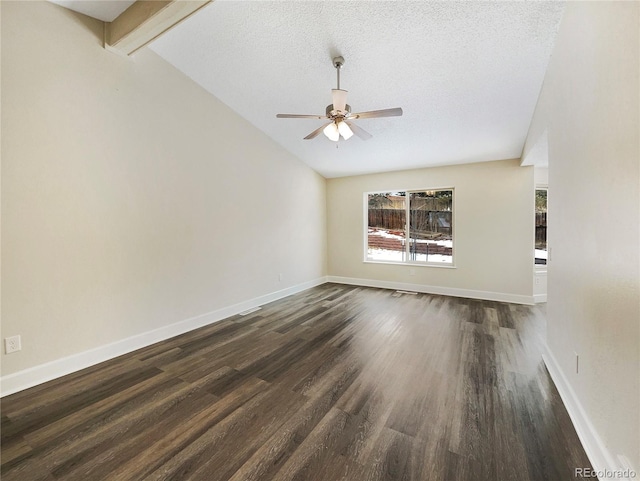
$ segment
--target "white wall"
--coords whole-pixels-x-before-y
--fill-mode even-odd
[[[620,466],[618,455],[627,456],[636,470],[640,468],[640,353],[639,184],[640,180],[639,113],[639,4],[635,2],[579,2],[568,4],[526,144],[525,153],[534,148],[543,132],[548,131],[549,165],[549,239],[551,258],[548,268],[548,338],[550,371],[557,370],[555,380],[568,403],[593,459],[602,467]],[[576,373],[574,352],[580,356],[580,373]]]
[[[331,179],[327,180],[329,276],[401,283],[434,287],[430,291],[482,298],[497,298],[519,302],[532,302],[533,287],[534,199],[533,167],[520,167],[518,160],[509,160]],[[455,245],[455,268],[427,267],[367,263],[363,262],[364,229],[363,196],[365,192],[392,190],[440,188],[455,187]]]
[[[2,356],[2,376],[111,343],[279,290],[321,278],[326,274],[326,181],[148,49],[128,59],[106,51],[101,47],[102,23],[46,2],[16,2],[2,1],[2,336],[22,335],[23,351]]]
[[[548,186],[548,167],[541,167],[535,166],[534,171],[534,180],[536,187],[543,187]]]

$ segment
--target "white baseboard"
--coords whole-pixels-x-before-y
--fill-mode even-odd
[[[547,302],[547,294],[535,294],[533,297],[534,303],[543,303]]]
[[[102,346],[7,375],[0,378],[0,398],[80,370],[116,357],[224,319],[244,311],[288,296],[325,283],[328,278],[322,277],[317,279],[296,285],[188,319]]]
[[[328,282],[379,288],[410,291],[433,294],[476,299],[496,301],[530,305],[534,304],[533,296],[521,295],[464,289],[416,284],[365,279],[353,278],[334,276],[328,276]]]
[[[557,389],[571,419],[577,434],[590,461],[595,471],[599,473],[598,477],[602,480],[609,479],[615,479],[623,481],[629,481],[638,477],[632,475],[628,477],[619,474],[613,475],[612,471],[630,472],[638,474],[624,457],[614,456],[606,447],[589,418],[573,389],[546,343],[542,357],[549,373]]]

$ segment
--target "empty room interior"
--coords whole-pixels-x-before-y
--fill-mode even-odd
[[[541,481],[637,479],[640,475],[640,2],[453,2],[130,0],[1,0],[1,478],[6,481],[103,480],[311,481]]]

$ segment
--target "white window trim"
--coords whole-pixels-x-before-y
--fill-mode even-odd
[[[432,267],[454,269],[456,268],[456,216],[455,212],[456,206],[456,196],[454,187],[438,187],[434,188],[404,189],[390,189],[375,191],[368,191],[363,193],[363,259],[363,263],[393,265],[416,267]],[[409,218],[410,202],[408,201],[408,194],[429,191],[441,191],[444,190],[449,190],[453,192],[451,209],[452,215],[452,263],[448,264],[431,262],[401,261],[378,261],[367,258],[368,252],[368,196],[372,194],[380,194],[394,192],[404,192],[407,196],[407,200],[405,204],[407,223]],[[409,259],[409,243],[405,242],[405,258]],[[405,237],[406,235],[406,223],[405,225]]]

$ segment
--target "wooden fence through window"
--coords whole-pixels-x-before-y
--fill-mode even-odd
[[[452,211],[439,211],[415,209],[410,211],[410,221],[412,233],[423,234],[428,237],[434,234],[439,234],[450,237],[452,232]],[[404,231],[406,224],[406,210],[400,209],[368,208],[368,226],[374,228]]]

